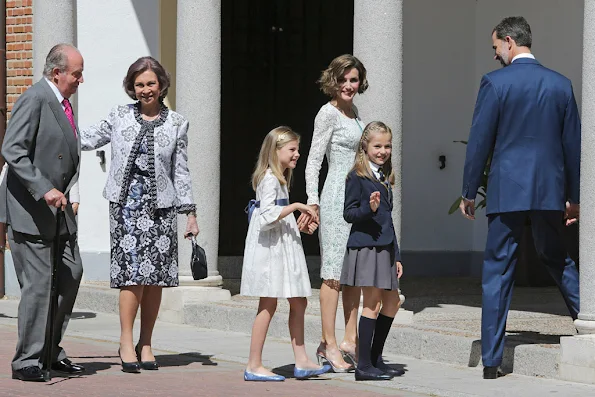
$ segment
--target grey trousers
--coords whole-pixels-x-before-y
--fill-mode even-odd
[[[21,297],[18,310],[18,341],[15,355],[12,362],[12,369],[16,370],[31,366],[41,366],[40,360],[44,352],[45,333],[49,309],[51,274],[51,263],[53,256],[53,242],[41,239],[41,237],[24,234],[14,231],[9,225],[8,232],[10,247],[16,273],[21,289]],[[77,242],[75,236],[63,235],[60,241],[61,260],[57,267],[57,281],[58,307],[54,324],[54,362],[59,361],[67,357],[65,351],[59,346],[70,318],[81,280],[83,270]]]

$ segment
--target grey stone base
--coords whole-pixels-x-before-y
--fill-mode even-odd
[[[562,337],[560,341],[561,346],[560,365],[560,378],[565,380],[584,383],[595,384],[595,335],[592,334],[588,335],[583,335],[568,337]]]
[[[483,258],[483,252],[475,251],[403,251],[402,256],[403,262],[406,267],[407,276],[420,277],[480,277]],[[242,256],[225,256],[219,257],[218,264],[218,269],[224,280],[237,280],[241,279],[242,266]],[[320,264],[320,256],[306,256],[310,277],[314,287],[319,286]]]
[[[481,366],[481,354],[480,341],[475,337],[462,331],[447,329],[416,326],[410,320],[413,313],[404,310],[397,315],[402,315],[402,319],[396,320],[385,347],[386,354],[397,354],[432,361],[472,367]],[[238,332],[250,334],[256,311],[241,301],[231,300],[224,300],[217,302],[193,301],[189,299],[182,301],[172,298],[180,310],[171,310],[165,296],[160,318],[167,321],[194,325],[201,328]],[[502,369],[506,372],[532,376],[559,378],[558,367],[560,352],[558,345],[531,344],[531,342],[520,342],[511,338],[506,344]],[[76,303],[76,308],[109,313],[118,313],[118,291],[104,286],[82,284]],[[271,323],[268,335],[289,340],[287,321],[287,305],[280,299],[277,311]],[[307,314],[305,320],[305,338],[307,342],[317,343],[320,339],[321,328],[319,315]],[[341,340],[344,333],[342,314],[337,313],[337,339]],[[205,291],[201,293],[211,300],[223,297],[224,292]],[[178,288],[171,291],[180,290],[180,294],[186,294]]]

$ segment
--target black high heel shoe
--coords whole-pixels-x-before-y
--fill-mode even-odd
[[[130,373],[140,373],[141,366],[140,366],[138,362],[124,362],[120,354],[120,349],[118,349],[118,355],[121,361],[122,369],[123,372]]]
[[[158,365],[156,361],[142,361],[141,358],[141,352],[138,345],[135,346],[135,350],[137,357],[138,361],[140,364],[140,368],[144,369],[145,370],[159,370]]]

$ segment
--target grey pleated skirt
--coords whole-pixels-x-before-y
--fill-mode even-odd
[[[399,286],[396,263],[394,259],[394,249],[392,245],[391,246],[363,248],[348,248],[344,258],[341,277],[340,281],[341,285],[364,287],[375,287],[387,290],[397,290]]]

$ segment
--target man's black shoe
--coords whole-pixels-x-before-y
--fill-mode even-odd
[[[486,379],[496,379],[499,377],[503,376],[504,374],[500,371],[498,366],[487,366],[483,368],[483,378]]]
[[[62,360],[52,364],[51,369],[57,371],[70,374],[79,374],[85,371],[84,367],[81,366],[70,361],[70,360],[66,358]]]
[[[39,382],[43,382],[44,378],[42,370],[37,366],[29,366],[31,367],[26,367],[16,370],[12,370],[12,378],[24,381]]]

